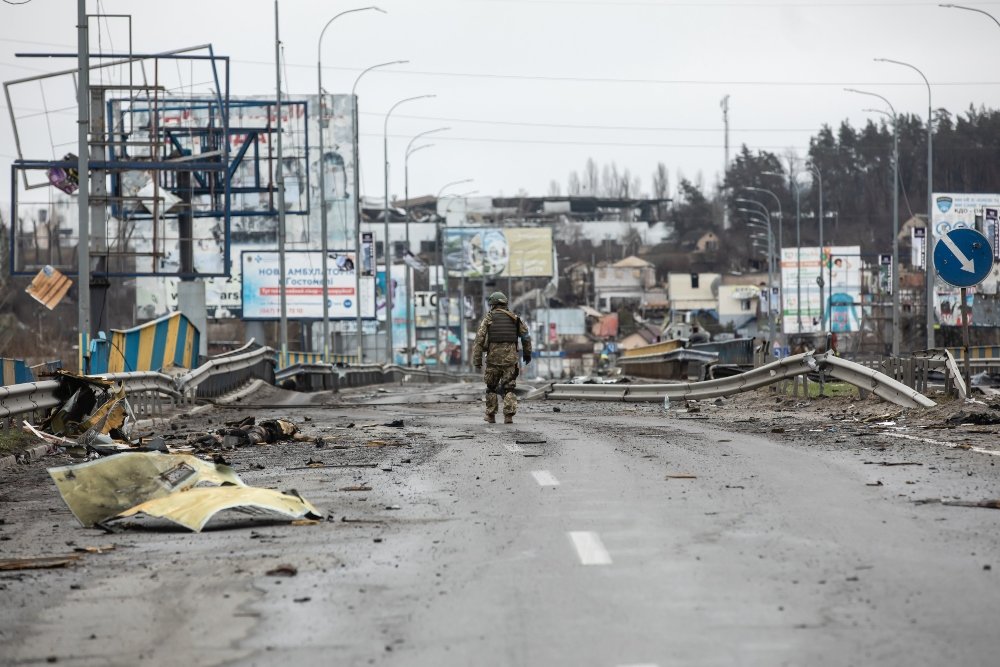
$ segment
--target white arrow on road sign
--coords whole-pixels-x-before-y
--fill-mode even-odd
[[[972,273],[975,273],[975,263],[966,257],[948,234],[945,234],[940,237],[942,242],[955,256],[960,262],[962,270]]]

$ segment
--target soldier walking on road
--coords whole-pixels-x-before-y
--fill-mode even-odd
[[[486,354],[486,368],[483,376],[487,387],[485,422],[494,423],[498,408],[498,394],[503,396],[504,423],[513,423],[513,417],[517,409],[517,400],[514,391],[519,371],[517,340],[521,341],[521,357],[526,365],[531,362],[531,342],[527,326],[519,317],[508,309],[508,299],[502,292],[495,292],[488,297],[490,310],[484,317],[478,329],[473,350],[473,363],[476,370],[482,369],[483,355]]]

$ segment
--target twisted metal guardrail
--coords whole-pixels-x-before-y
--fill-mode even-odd
[[[811,372],[821,371],[834,378],[847,382],[903,407],[931,407],[937,404],[919,392],[877,371],[826,353],[819,354],[804,353],[784,358],[741,374],[719,379],[700,382],[682,382],[666,384],[594,385],[553,384],[545,398],[563,400],[571,399],[635,402],[648,402],[661,401],[666,397],[675,400],[693,400],[723,397],[755,389]]]

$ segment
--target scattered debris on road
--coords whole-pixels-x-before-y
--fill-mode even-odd
[[[951,425],[957,425],[970,424],[983,426],[1000,424],[1000,414],[992,414],[984,412],[971,412],[962,410],[958,412],[946,419],[946,424]]]
[[[913,500],[914,504],[922,505],[927,504],[939,504],[945,506],[950,506],[979,508],[1000,509],[1000,499],[991,499],[978,501],[951,500],[939,498],[926,498],[924,499]]]
[[[884,461],[864,461],[863,465],[876,465],[886,467],[913,466],[922,466],[925,464],[918,462],[904,461],[900,462]]]
[[[283,577],[292,577],[298,575],[298,569],[294,565],[288,564],[282,564],[266,572],[266,576]]]
[[[9,571],[29,569],[39,569],[62,568],[74,563],[84,555],[76,553],[60,556],[25,558],[0,559],[0,571]]]

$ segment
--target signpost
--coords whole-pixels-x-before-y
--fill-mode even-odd
[[[934,248],[933,259],[936,272],[943,281],[961,289],[960,304],[962,316],[963,338],[964,371],[966,386],[970,386],[969,332],[969,314],[967,300],[967,288],[981,283],[993,268],[994,252],[985,236],[979,232],[971,229],[958,228],[941,235]]]

